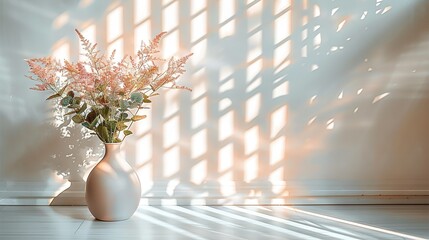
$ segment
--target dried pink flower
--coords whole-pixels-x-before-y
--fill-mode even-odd
[[[167,33],[161,32],[147,44],[142,44],[134,58],[126,56],[118,62],[114,62],[115,51],[108,57],[102,54],[96,48],[97,44],[92,43],[77,30],[75,30],[82,44],[87,60],[74,63],[67,61],[63,64],[49,57],[41,58],[35,58],[27,60],[32,75],[27,77],[41,83],[30,89],[41,91],[51,90],[55,93],[47,99],[62,97],[60,104],[73,110],[67,114],[73,115],[73,120],[96,132],[100,139],[106,142],[113,142],[122,141],[118,138],[120,133],[126,136],[130,134],[129,128],[133,122],[144,118],[137,114],[142,104],[150,102],[149,98],[158,95],[158,90],[162,87],[191,90],[187,87],[177,85],[176,81],[185,71],[184,67],[191,54],[178,59],[171,58],[167,61],[157,56],[161,40]]]

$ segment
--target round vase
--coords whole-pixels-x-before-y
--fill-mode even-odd
[[[116,221],[125,220],[131,217],[137,209],[141,196],[141,184],[137,174],[125,159],[120,149],[120,143],[105,143],[105,152],[104,156],[101,160],[92,170],[87,178],[86,187],[86,194],[85,196],[88,207],[92,215],[97,219],[103,221]]]

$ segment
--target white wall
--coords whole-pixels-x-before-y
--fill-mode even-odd
[[[106,20],[111,12],[119,8],[123,13],[120,28],[124,31],[119,36],[125,53],[133,53],[136,42],[165,30],[170,31],[164,43],[164,53],[178,55],[195,52],[182,82],[194,89],[193,93],[172,91],[166,92],[154,103],[149,119],[135,128],[136,135],[129,138],[124,145],[129,162],[135,166],[142,180],[143,204],[207,204],[256,203],[277,204],[293,202],[321,203],[323,196],[346,203],[351,201],[339,196],[380,195],[429,195],[429,24],[429,0],[292,1],[221,1],[185,0],[151,1],[148,7],[141,1],[24,1],[2,0],[0,7],[0,204],[82,204],[84,179],[104,150],[97,139],[84,139],[81,130],[57,119],[54,106],[44,101],[48,94],[28,90],[34,84],[24,77],[28,69],[23,59],[51,55],[78,59],[78,43],[73,29],[78,28],[91,37],[90,29],[95,29],[94,36],[102,49],[111,46],[106,40],[110,28]],[[378,198],[384,203],[390,198]]]

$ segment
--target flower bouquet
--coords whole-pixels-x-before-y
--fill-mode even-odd
[[[137,210],[141,195],[141,183],[136,172],[123,157],[120,150],[120,144],[128,135],[132,134],[131,126],[134,122],[144,119],[146,115],[139,114],[139,110],[147,108],[146,103],[150,103],[152,98],[158,95],[161,88],[190,89],[176,84],[176,80],[185,72],[184,66],[191,54],[178,59],[172,58],[166,60],[158,57],[160,40],[166,33],[162,32],[147,44],[142,44],[135,58],[126,56],[118,62],[114,61],[115,51],[108,57],[98,51],[95,44],[90,43],[80,32],[76,30],[85,52],[86,60],[73,63],[66,61],[62,63],[49,57],[26,60],[30,68],[30,79],[41,82],[31,89],[43,91],[48,90],[54,92],[47,100],[56,99],[57,103],[69,111],[64,115],[71,115],[72,121],[85,127],[105,143],[105,154],[103,158],[91,171],[86,182],[86,200],[90,211],[97,219],[105,221],[115,221],[127,219]]]
[[[114,62],[115,51],[109,56],[102,54],[96,48],[97,44],[90,43],[79,31],[75,30],[81,42],[86,60],[73,63],[65,60],[64,64],[50,57],[36,58],[26,60],[30,68],[31,75],[26,77],[41,83],[30,89],[42,91],[48,90],[54,92],[46,100],[57,99],[61,106],[70,110],[64,115],[71,115],[74,122],[92,130],[92,134],[97,135],[99,139],[105,143],[118,143],[123,141],[125,137],[132,134],[131,125],[135,122],[143,119],[147,116],[139,114],[139,110],[147,108],[144,103],[150,103],[153,96],[159,95],[160,88],[168,88],[192,90],[184,86],[177,85],[176,80],[185,72],[184,65],[192,54],[176,59],[172,57],[168,60],[158,57],[160,41],[167,32],[162,32],[147,44],[142,43],[135,57],[125,56],[119,62]]]

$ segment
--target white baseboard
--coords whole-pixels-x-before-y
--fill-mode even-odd
[[[242,197],[232,197],[226,198],[222,197],[218,198],[211,197],[203,198],[198,198],[172,197],[168,198],[146,197],[141,198],[140,205],[161,206],[181,205],[186,206],[191,205],[195,206],[208,205],[287,205],[318,205],[341,204],[347,205],[360,204],[429,204],[429,195],[348,195],[346,196],[302,196],[275,198],[251,197],[244,198]],[[54,205],[61,206],[86,205],[85,199],[83,195],[79,197],[47,198],[49,197],[13,197],[0,199],[0,205]]]
[[[235,182],[225,183],[206,183],[201,186],[186,184],[172,184],[168,182],[162,183],[158,182],[156,186],[151,186],[149,191],[143,191],[141,205],[268,205],[304,205],[327,204],[429,204],[429,190],[409,190],[411,185],[398,186],[402,189],[396,189],[390,185],[367,186],[361,185],[344,185],[340,188],[316,186],[309,183],[303,184],[279,182],[273,183],[262,182],[246,183]],[[0,191],[0,205],[86,205],[84,196],[85,182],[80,181],[57,186],[46,186],[30,185],[30,183],[14,183],[7,188]]]

